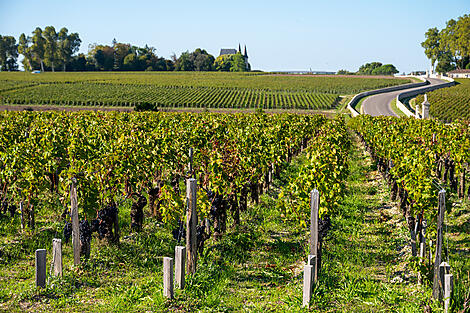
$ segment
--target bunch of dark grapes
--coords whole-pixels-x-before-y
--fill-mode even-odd
[[[83,244],[87,244],[91,242],[91,234],[92,234],[90,226],[87,220],[81,220],[79,224],[79,232],[80,242]]]
[[[196,243],[198,252],[199,252],[201,255],[204,249],[204,243],[207,238],[207,234],[205,234],[205,226],[203,225],[197,225],[196,228],[196,235],[197,239]]]
[[[8,210],[10,214],[11,217],[13,218],[16,212],[17,208],[15,205],[10,205],[8,208]]]
[[[131,212],[130,211],[131,221],[131,229],[134,230],[138,231],[142,229],[144,215],[143,213],[143,209],[147,204],[147,199],[143,196],[139,194],[135,194],[138,196],[138,200],[132,203]]]
[[[90,229],[92,233],[94,232],[98,232],[99,230],[99,221],[96,219],[92,219],[90,225]]]
[[[112,232],[112,226],[115,220],[118,213],[118,209],[114,203],[113,203],[98,211],[97,216],[97,231],[100,239],[101,239],[106,236],[110,236]],[[92,222],[94,223],[94,227],[96,227],[96,222]]]
[[[179,221],[179,225],[178,228],[174,229],[173,230],[172,232],[173,238],[179,242],[181,241],[181,239],[185,238],[186,234],[183,221]]]
[[[327,234],[329,229],[331,226],[331,221],[329,216],[327,214],[323,219],[321,218],[319,219],[318,228],[319,237],[322,238],[326,237]]]
[[[63,230],[63,235],[65,243],[69,243],[68,242],[72,235],[72,226],[71,222],[66,222],[66,223]]]
[[[216,216],[218,214],[217,211],[221,209],[224,203],[223,202],[223,198],[221,195],[217,195],[217,194],[210,190],[208,190],[207,193],[208,198],[211,203],[211,208],[210,212],[212,216]]]

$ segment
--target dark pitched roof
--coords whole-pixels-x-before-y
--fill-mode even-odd
[[[220,55],[236,54],[237,52],[237,50],[235,49],[221,49],[220,51]]]
[[[451,74],[464,73],[470,73],[470,69],[455,69],[457,70],[453,70],[447,73]]]

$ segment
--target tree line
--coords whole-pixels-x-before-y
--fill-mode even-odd
[[[395,74],[399,72],[394,65],[390,64],[383,64],[380,62],[370,62],[372,63],[367,63],[359,67],[358,71],[356,72],[350,72],[346,70],[340,70],[336,73],[339,75],[391,75]]]
[[[446,27],[440,30],[436,27],[428,29],[428,30],[425,34],[425,40],[420,44],[425,50],[426,55],[430,60],[433,68],[435,67],[435,71],[439,73],[444,73],[456,69],[470,69],[470,15],[465,14],[456,20],[452,19],[446,22]]]
[[[125,43],[118,42],[114,39],[110,45],[96,44],[90,45],[87,54],[77,53],[82,42],[78,33],[69,33],[68,29],[64,27],[57,32],[53,26],[46,26],[43,31],[39,26],[29,35],[21,34],[17,43],[14,36],[0,36],[0,71],[15,71],[19,69],[17,60],[19,55],[23,56],[22,64],[25,70],[30,71],[37,70],[54,72],[58,69],[65,71],[237,71],[246,71],[249,67],[240,52],[232,55],[222,55],[216,58],[205,50],[199,48],[191,52],[185,51],[178,57],[174,54],[168,59],[157,56],[155,48],[147,45],[140,47]]]

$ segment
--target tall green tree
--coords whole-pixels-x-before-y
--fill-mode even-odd
[[[194,71],[194,64],[191,60],[191,56],[188,50],[187,52],[183,52],[179,58],[177,60],[175,66],[175,70],[178,71]]]
[[[18,69],[17,61],[18,53],[16,39],[12,36],[0,36],[0,71],[14,71]]]
[[[33,58],[39,62],[41,67],[41,71],[44,72],[44,61],[46,45],[46,41],[42,33],[43,33],[41,28],[37,27],[33,32],[33,35],[31,39],[32,41],[31,51],[33,54]]]
[[[454,67],[461,69],[465,68],[470,62],[470,15],[467,14],[460,17],[456,20],[452,19],[447,22],[445,28],[438,32],[437,28],[430,28],[425,34],[426,40],[421,44],[425,50],[425,54],[431,61],[433,65],[437,60],[440,64],[438,72]]]
[[[52,26],[47,26],[44,30],[43,34],[45,41],[44,60],[47,66],[51,67],[53,73],[55,70],[55,65],[57,65],[59,58],[58,35],[54,27]]]
[[[130,53],[131,53],[131,45],[117,42],[114,41],[113,45],[114,53],[114,64],[113,69],[116,70],[122,70],[125,57]]]
[[[428,30],[425,34],[426,39],[421,44],[421,46],[425,49],[425,53],[426,55],[431,61],[432,68],[434,69],[435,64],[439,57],[441,53],[440,40],[440,36],[439,31],[436,27],[428,29]]]
[[[439,60],[435,69],[437,73],[446,73],[455,69],[455,63],[453,58],[450,52],[446,52],[440,54]]]
[[[206,51],[206,50],[198,48],[193,52],[192,52],[190,56],[190,60],[192,61],[194,66],[194,70],[199,71],[212,71],[215,58]]]
[[[236,53],[236,54],[225,55],[221,55],[215,60],[214,64],[215,70],[220,71],[243,72],[247,70],[247,66],[244,58],[240,53]]]
[[[217,71],[230,71],[231,65],[232,67],[231,60],[231,55],[221,55],[217,57],[214,62],[214,66]]]
[[[382,63],[378,62],[370,62],[372,63],[367,63],[359,67],[358,74],[365,75],[372,75],[373,71],[378,68],[382,66]]]
[[[72,55],[78,52],[81,42],[81,40],[78,33],[74,33],[68,34],[68,29],[64,27],[58,32],[58,54],[63,66],[63,71],[66,72],[66,66],[72,59]]]
[[[27,36],[23,33],[22,33],[19,38],[18,48],[18,52],[24,56],[23,61],[23,65],[26,70],[31,70],[34,68],[32,67],[33,61],[33,53],[31,45],[31,37]]]
[[[374,75],[391,75],[395,74],[399,72],[394,65],[390,64],[386,64],[374,69],[371,74]]]
[[[231,56],[231,64],[230,71],[233,72],[243,72],[247,70],[247,66],[244,57],[239,53],[238,53]]]

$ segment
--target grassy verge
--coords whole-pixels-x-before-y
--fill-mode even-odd
[[[395,98],[391,101],[390,105],[392,110],[397,116],[401,117],[405,117],[406,115],[405,113],[398,108],[397,103],[397,99]]]
[[[344,95],[340,97],[342,98],[341,99],[338,105],[337,109],[337,113],[349,113],[349,110],[347,109],[347,105],[351,100],[354,96],[355,95]]]
[[[360,99],[353,107],[356,111],[362,114],[361,109],[362,111],[362,104],[365,100],[368,97],[364,97]]]

